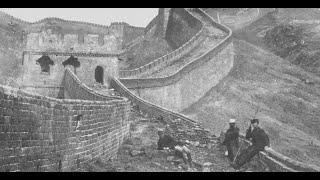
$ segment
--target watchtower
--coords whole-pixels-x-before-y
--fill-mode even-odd
[[[157,36],[161,38],[165,38],[166,34],[167,28],[168,23],[171,11],[172,8],[159,8],[158,13],[159,18],[156,31],[155,34]]]

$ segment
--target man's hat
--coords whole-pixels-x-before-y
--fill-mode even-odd
[[[251,119],[251,124],[255,123],[259,123],[259,120],[257,119]]]
[[[230,119],[229,122],[230,124],[235,123],[236,120],[234,119]]]

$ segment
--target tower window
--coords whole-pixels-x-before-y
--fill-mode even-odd
[[[79,63],[78,58],[75,58],[72,54],[69,58],[62,63],[64,67],[68,65],[74,66],[74,68],[80,67],[80,61]]]
[[[50,58],[49,56],[45,55],[44,55],[36,61],[36,64],[40,65],[41,68],[41,72],[46,73],[50,73],[50,65],[54,65],[54,63]]]

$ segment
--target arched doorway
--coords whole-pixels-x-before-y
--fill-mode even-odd
[[[104,71],[102,67],[101,66],[97,66],[95,70],[95,78],[96,82],[103,84],[104,82],[103,83],[104,77],[103,79],[104,75]]]

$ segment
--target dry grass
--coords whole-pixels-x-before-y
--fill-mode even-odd
[[[138,43],[129,49],[127,53],[128,55],[128,59],[126,62],[125,68],[123,69],[132,69],[137,68],[146,64],[164,55],[169,53],[173,50],[167,42],[166,40],[158,38],[152,37],[145,37],[142,41]]]
[[[256,108],[260,106],[260,111],[256,116],[261,119],[261,125],[270,136],[272,147],[276,150],[288,156],[303,162],[312,163],[320,165],[319,147],[320,141],[320,115],[319,111],[320,105],[320,91],[317,85],[313,85],[305,84],[302,79],[307,78],[315,82],[319,82],[319,78],[299,68],[294,66],[280,58],[242,41],[235,40],[234,44],[236,52],[235,63],[232,72],[215,87],[210,90],[207,94],[196,103],[183,111],[183,113],[194,117],[212,130],[216,135],[220,134],[221,129],[225,129],[229,118],[236,117],[241,130],[244,134],[249,118],[253,118]],[[309,146],[311,140],[313,140],[314,146]]]

